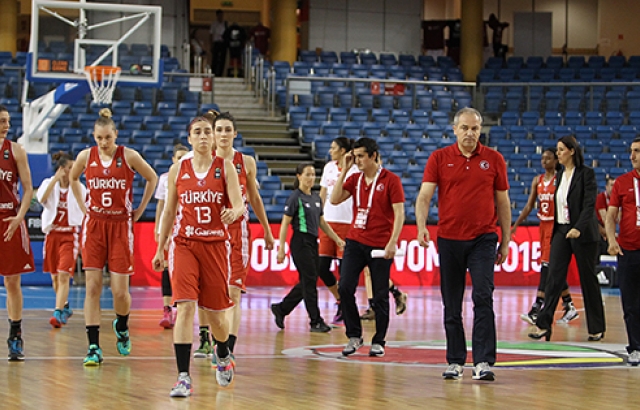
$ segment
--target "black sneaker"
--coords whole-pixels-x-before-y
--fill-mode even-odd
[[[275,322],[277,326],[281,329],[285,329],[284,320],[285,316],[281,313],[279,304],[272,304],[271,306],[271,310],[274,316]]]
[[[312,324],[310,328],[310,332],[319,333],[325,333],[331,331],[331,327],[326,324],[322,319],[318,323]]]
[[[8,359],[10,361],[24,361],[23,346],[23,340],[19,337],[14,337],[7,340],[9,350]]]
[[[337,311],[333,319],[332,323],[335,324],[339,324],[343,322],[341,303],[339,302],[336,303],[337,307]]]

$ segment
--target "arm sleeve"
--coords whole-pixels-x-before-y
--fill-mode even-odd
[[[614,183],[610,197],[609,206],[616,207],[620,208],[622,205],[622,198],[620,194],[620,190],[621,190],[619,182],[617,179]],[[598,200],[597,198],[596,205],[596,209],[600,209],[598,207]]]
[[[496,160],[497,172],[494,189],[497,191],[505,191],[509,190],[509,186],[506,167],[506,162],[501,154],[497,153],[498,160]]]
[[[347,178],[343,184],[343,189],[347,191],[353,196],[355,195],[356,179],[357,178],[352,175],[348,177]]]
[[[405,203],[405,196],[402,184],[400,179],[397,175],[393,174],[393,178],[391,179],[390,194],[391,204],[401,203]]]
[[[438,174],[439,164],[439,154],[436,150],[429,158],[427,162],[423,176],[422,182],[429,182],[433,183],[438,184],[439,180]]]
[[[289,197],[286,202],[285,205],[284,210],[284,214],[288,216],[293,218],[296,215],[299,204],[298,203],[298,196],[295,190]]]
[[[324,167],[320,182],[320,186],[325,188],[329,187],[327,185],[327,181],[328,177],[327,177],[329,165],[329,163],[326,163]]]

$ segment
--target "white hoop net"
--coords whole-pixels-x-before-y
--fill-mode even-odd
[[[112,102],[113,93],[121,73],[121,69],[118,67],[106,66],[86,66],[84,72],[91,91],[94,102],[102,104],[111,104]]]

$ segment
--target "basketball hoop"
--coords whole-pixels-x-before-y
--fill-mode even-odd
[[[87,81],[90,87],[94,102],[102,104],[111,104],[114,91],[121,72],[121,67],[105,66],[86,66],[84,72],[87,78]]]

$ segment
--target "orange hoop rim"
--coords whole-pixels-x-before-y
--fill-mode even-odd
[[[89,75],[92,80],[101,81],[103,76],[107,76],[119,73],[122,69],[120,67],[108,66],[104,66],[98,65],[96,66],[87,66],[84,68],[85,72],[89,74]]]

